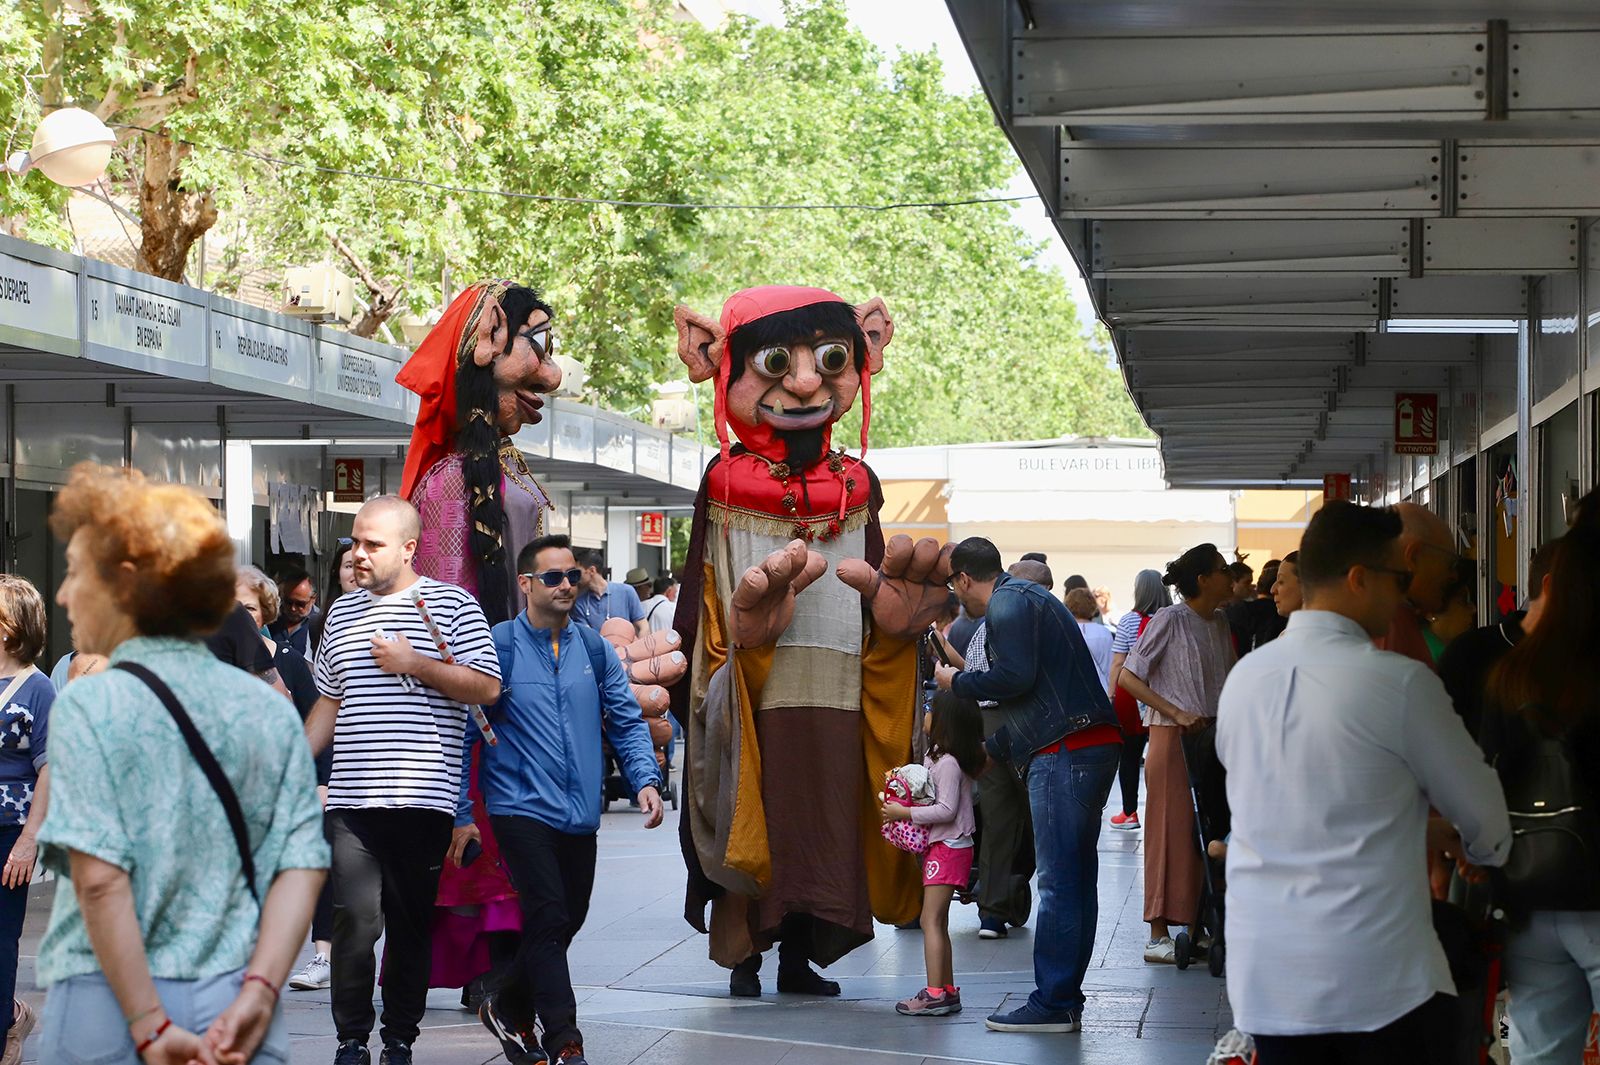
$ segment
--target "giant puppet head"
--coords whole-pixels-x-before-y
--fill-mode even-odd
[[[726,456],[730,432],[753,453],[797,469],[814,464],[830,447],[832,425],[852,407],[859,392],[863,403],[861,448],[865,452],[870,411],[870,375],[882,368],[883,350],[893,336],[893,322],[881,297],[853,307],[828,290],[796,286],[763,286],[739,291],[726,300],[719,322],[680,305],[675,312],[680,356],[694,382],[716,379],[716,429]]]
[[[475,283],[456,297],[395,379],[421,399],[407,459],[400,494],[411,500],[421,480],[445,458],[459,453],[469,533],[466,538],[480,601],[488,605],[511,601],[510,561],[504,540],[506,514],[503,490],[502,440],[541,418],[542,396],[558,387],[563,374],[553,359],[552,311],[534,289],[500,279]],[[504,607],[486,608],[495,620]]]

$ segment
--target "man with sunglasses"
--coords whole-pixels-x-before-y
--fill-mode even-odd
[[[513,1065],[550,1061],[566,1065],[585,1065],[566,951],[587,913],[596,870],[596,837],[601,815],[601,738],[609,739],[651,830],[662,823],[661,782],[648,728],[617,653],[596,633],[571,617],[583,576],[566,536],[548,536],[529,542],[518,555],[517,580],[527,602],[526,612],[492,630],[505,686],[490,713],[499,743],[479,749],[479,783],[503,864],[519,894],[522,918],[522,940],[498,990],[486,998],[478,1013]],[[479,839],[467,783],[473,748],[482,737],[472,733],[463,752],[461,783],[450,861],[460,865],[469,842]]]
[[[1441,853],[1479,865],[1502,865],[1511,850],[1511,829],[1501,785],[1466,731],[1440,681],[1420,663],[1377,649],[1372,641],[1387,631],[1413,577],[1399,512],[1334,501],[1310,521],[1296,559],[1305,602],[1279,638],[1241,659],[1228,676],[1219,702],[1217,752],[1225,767],[1233,830],[1227,854],[1227,988],[1237,1027],[1255,1038],[1259,1065],[1312,1061],[1435,1062],[1449,1043],[1455,987],[1433,924],[1422,852]],[[1430,804],[1443,816],[1430,823]]]
[[[1407,585],[1387,631],[1377,638],[1378,646],[1408,656],[1433,670],[1435,661],[1423,634],[1426,618],[1445,609],[1457,581],[1458,555],[1453,534],[1447,522],[1424,506],[1404,501],[1393,508],[1401,520],[1403,529],[1399,541]]]
[[[295,565],[283,571],[277,580],[281,606],[279,616],[269,627],[269,637],[278,645],[287,644],[310,662],[312,656],[310,639],[315,619],[319,617],[315,584],[309,572]]]

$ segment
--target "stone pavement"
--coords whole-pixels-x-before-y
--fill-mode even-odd
[[[1085,986],[1089,1001],[1082,1034],[1021,1035],[987,1032],[982,1019],[1000,1004],[1019,1004],[1032,988],[1031,929],[1014,930],[1006,940],[979,940],[976,907],[958,905],[952,912],[955,966],[966,1009],[948,1018],[905,1018],[893,1013],[893,1002],[921,986],[923,968],[921,933],[879,926],[877,938],[826,971],[843,985],[842,1000],[820,1000],[773,993],[775,958],[765,974],[768,994],[758,1001],[729,999],[725,972],[705,959],[705,941],[682,921],[682,871],[673,812],[658,831],[643,832],[637,813],[620,807],[606,816],[600,835],[598,879],[589,919],[570,952],[588,1055],[596,1065],[720,1063],[747,1065],[934,1065],[1106,1063],[1112,1065],[1202,1063],[1230,1020],[1222,982],[1199,967],[1185,971],[1143,963],[1141,835],[1105,830],[1101,842],[1101,917],[1094,961]],[[478,1065],[501,1060],[490,1036],[458,1006],[459,992],[433,991],[415,1057],[421,1065]],[[327,992],[284,992],[294,1044],[293,1065],[330,1062],[334,1046]],[[23,942],[19,989],[37,1008],[44,996],[33,990],[33,963],[55,885],[36,885]],[[37,1060],[31,1044],[24,1060]]]

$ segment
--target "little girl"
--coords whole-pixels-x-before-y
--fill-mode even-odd
[[[972,781],[985,765],[982,720],[976,702],[939,691],[922,721],[930,745],[924,763],[934,784],[934,802],[923,806],[903,806],[885,802],[880,809],[883,821],[908,820],[928,828],[930,848],[923,856],[923,903],[921,916],[928,986],[895,1006],[898,1013],[909,1016],[941,1016],[961,1011],[959,989],[954,985],[952,949],[948,928],[949,907],[956,892],[967,888],[974,859]]]

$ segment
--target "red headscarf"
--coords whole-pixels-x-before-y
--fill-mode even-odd
[[[397,375],[395,381],[422,398],[412,436],[401,486],[401,496],[408,499],[422,476],[451,450],[457,427],[456,376],[463,361],[472,357],[477,340],[477,330],[487,299],[499,300],[513,282],[503,280],[487,280],[474,283],[458,295]]]

